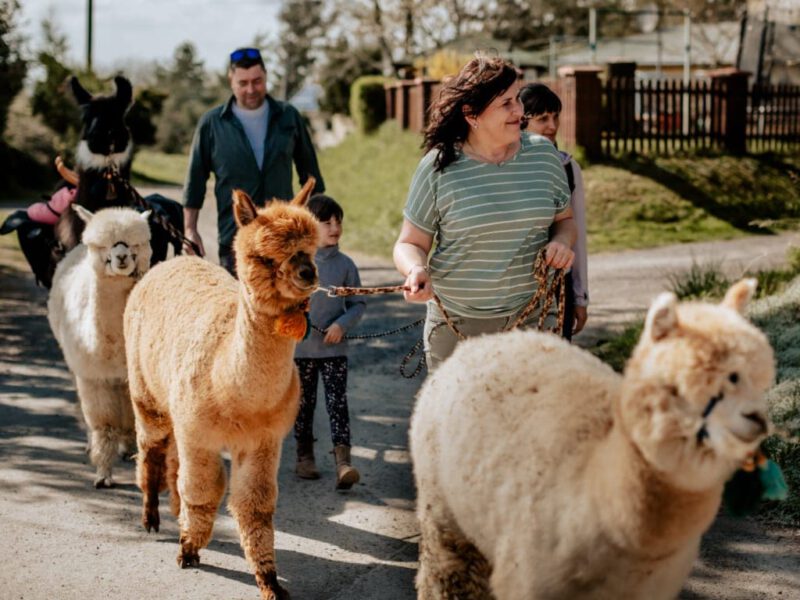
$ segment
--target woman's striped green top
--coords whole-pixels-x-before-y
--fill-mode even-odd
[[[422,158],[413,177],[404,212],[404,217],[421,230],[434,236],[435,247],[430,260],[431,278],[435,291],[448,311],[466,317],[494,317],[511,315],[525,306],[536,290],[532,269],[536,254],[548,240],[548,230],[555,216],[568,208],[570,195],[565,173],[555,147],[545,137],[524,133],[519,151],[509,160],[498,165],[476,161],[463,154],[441,172],[434,171],[435,149]]]

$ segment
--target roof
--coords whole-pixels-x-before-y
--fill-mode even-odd
[[[691,61],[693,66],[706,67],[732,65],[736,63],[740,32],[740,23],[736,21],[711,24],[702,23],[693,23],[691,29]],[[608,39],[598,38],[596,64],[623,61],[635,62],[640,66],[649,66],[658,64],[658,31],[646,33],[639,33],[620,38]],[[661,29],[661,66],[682,66],[684,59],[684,35],[683,26]],[[557,54],[557,65],[591,64],[591,52],[587,43],[559,47]],[[547,50],[539,53],[547,63]]]

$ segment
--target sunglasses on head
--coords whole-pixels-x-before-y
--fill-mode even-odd
[[[237,62],[242,60],[246,58],[251,59],[261,59],[261,55],[259,50],[255,48],[242,48],[234,51],[230,54],[230,58],[231,62]]]

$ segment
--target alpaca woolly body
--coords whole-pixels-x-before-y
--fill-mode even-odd
[[[410,438],[418,496],[417,507],[422,535],[420,572],[417,581],[420,599],[493,597],[499,600],[562,598],[615,598],[648,599],[676,597],[696,557],[702,533],[711,525],[719,507],[723,484],[763,437],[762,426],[751,422],[767,411],[762,398],[773,377],[773,358],[766,338],[731,308],[697,304],[674,305],[674,298],[668,304],[677,320],[654,342],[660,321],[653,315],[623,377],[595,357],[554,336],[535,332],[513,332],[467,340],[424,384],[412,419]],[[707,399],[723,391],[726,397],[705,421],[708,432],[707,446],[696,441]]]
[[[273,515],[277,498],[277,475],[282,441],[294,422],[299,406],[300,383],[293,357],[297,338],[302,338],[307,321],[302,308],[318,282],[313,260],[318,237],[318,223],[303,206],[315,184],[311,177],[292,203],[277,202],[258,210],[244,193],[234,193],[234,213],[240,228],[234,241],[239,280],[232,279],[226,270],[195,257],[180,257],[154,267],[132,293],[124,317],[131,395],[135,410],[138,449],[137,480],[143,492],[143,523],[147,530],[159,529],[158,493],[169,486],[172,508],[180,523],[179,565],[184,568],[199,565],[199,551],[209,543],[218,507],[225,489],[225,470],[219,453],[227,447],[233,459],[228,507],[239,525],[241,542],[264,599],[286,598],[275,571]]]
[[[89,430],[93,463],[99,468],[94,485],[103,487],[112,485],[111,468],[118,445],[124,451],[133,449],[133,415],[127,388],[127,370],[123,332],[123,313],[127,299],[139,275],[148,269],[150,260],[149,229],[146,214],[142,215],[133,210],[119,208],[102,210],[93,216],[84,210],[82,217],[90,219],[83,236],[84,242],[71,250],[57,266],[48,303],[48,317],[52,331],[62,350],[66,363],[75,377],[82,411]],[[124,267],[120,273],[118,268],[124,260]]]

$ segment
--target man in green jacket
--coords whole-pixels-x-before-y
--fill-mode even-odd
[[[233,94],[227,102],[210,110],[201,117],[194,135],[183,196],[185,235],[205,252],[197,227],[199,212],[203,205],[208,177],[213,172],[215,176],[215,195],[217,202],[219,253],[220,264],[235,275],[235,268],[232,243],[236,228],[232,210],[232,190],[237,187],[247,192],[257,205],[263,206],[268,199],[292,199],[292,165],[293,161],[301,184],[311,175],[316,178],[315,192],[325,191],[313,146],[306,125],[297,110],[289,104],[275,100],[266,93],[266,70],[259,50],[254,48],[240,48],[231,53],[228,75]]]

